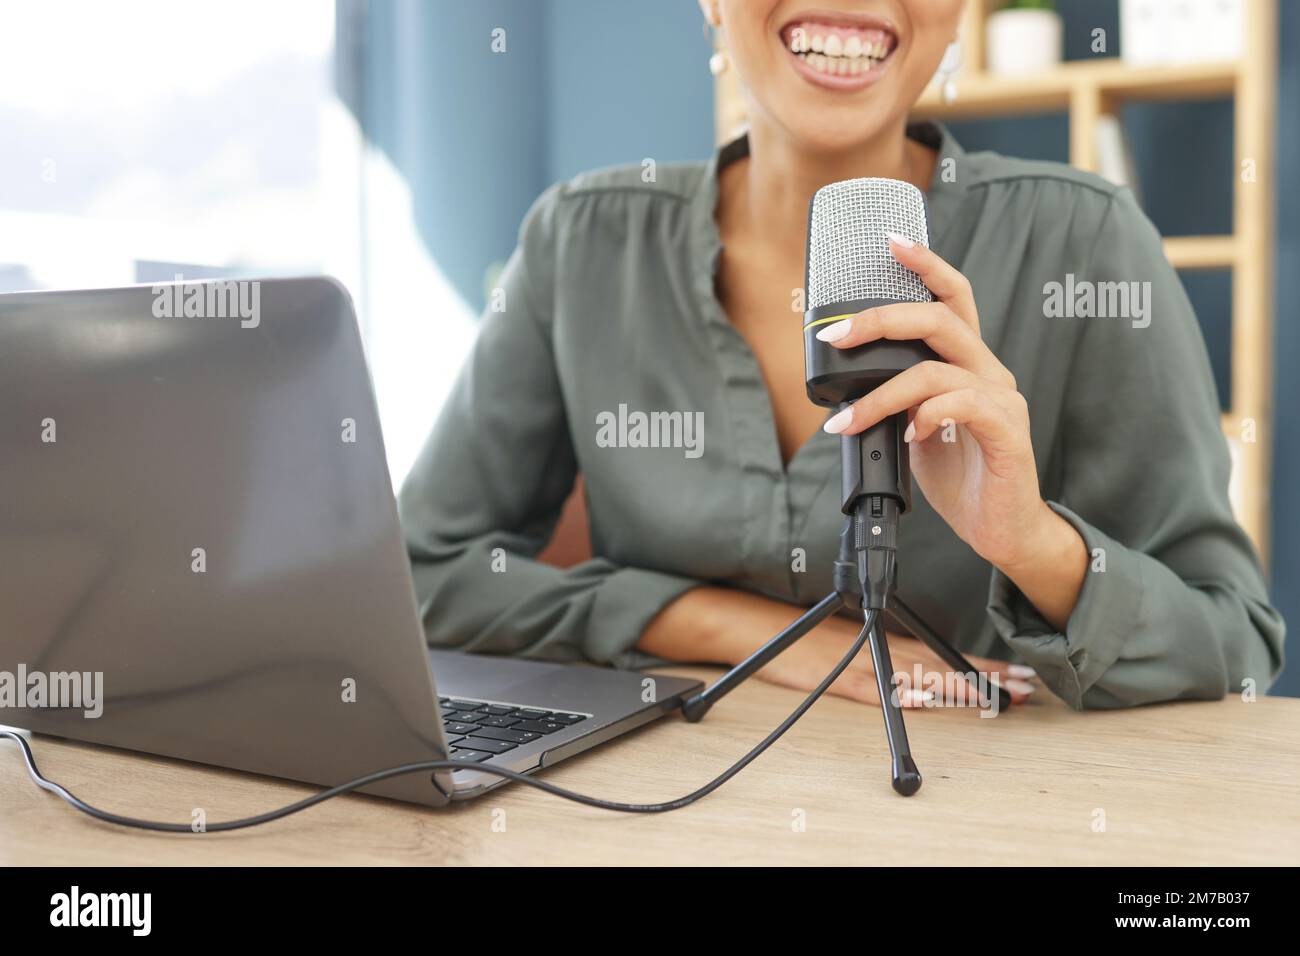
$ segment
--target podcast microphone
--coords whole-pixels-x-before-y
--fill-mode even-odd
[[[917,274],[899,264],[890,252],[887,234],[893,232],[928,247],[928,234],[923,193],[910,183],[886,178],[860,178],[833,183],[818,189],[810,202],[805,284],[807,310],[804,317],[806,388],[811,402],[842,410],[910,366],[939,357],[921,340],[879,340],[843,350],[816,338],[819,328],[869,308],[903,302],[931,301],[932,295]],[[899,517],[911,508],[911,477],[908,446],[902,439],[906,426],[906,412],[892,415],[859,434],[841,437],[842,481],[842,512],[851,518],[850,529],[864,609],[884,610],[896,580],[896,551]]]
[[[981,678],[974,666],[895,593],[898,520],[911,506],[911,477],[908,446],[903,441],[906,412],[892,415],[857,435],[841,436],[842,511],[846,516],[833,573],[833,591],[704,690],[682,703],[683,714],[691,723],[701,720],[714,704],[835,613],[860,604],[890,751],[892,786],[905,797],[917,793],[923,781],[909,748],[883,616],[886,611],[978,690]],[[909,183],[883,178],[864,178],[832,183],[816,191],[810,203],[805,283],[804,345],[807,395],[815,404],[842,410],[912,365],[939,358],[923,340],[880,340],[841,350],[815,338],[819,328],[870,308],[904,302],[925,302],[934,298],[919,276],[893,259],[887,233],[895,233],[928,247],[928,233],[923,194]],[[1011,704],[1008,693],[995,688],[1000,707]]]

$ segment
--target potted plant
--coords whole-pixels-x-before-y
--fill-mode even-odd
[[[1062,58],[1062,21],[1055,9],[1054,0],[1009,0],[1002,7],[988,17],[986,27],[986,46],[988,70],[996,74],[1022,74],[1042,71],[1059,63]]]

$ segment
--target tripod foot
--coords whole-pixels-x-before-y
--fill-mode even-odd
[[[892,785],[896,792],[903,796],[912,796],[921,788],[922,778],[915,762],[911,756],[905,755],[893,760],[893,776]]]
[[[682,706],[682,712],[686,721],[692,723],[699,722],[705,715],[711,707],[711,702],[705,699],[700,694],[686,700]]]

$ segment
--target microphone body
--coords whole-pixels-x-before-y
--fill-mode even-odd
[[[808,307],[804,317],[804,345],[807,395],[814,403],[831,408],[844,408],[911,366],[938,356],[921,340],[881,340],[840,350],[815,338],[823,326],[869,308],[896,303],[930,301],[933,297],[918,276],[898,263],[889,250],[888,232],[929,246],[923,193],[910,184],[893,179],[867,178],[832,183],[816,191],[810,203],[805,287]],[[902,439],[907,413],[898,413],[857,435],[842,437],[842,511],[853,520],[845,533],[851,537],[864,608],[883,610],[894,585],[898,518],[911,508],[911,477],[908,447]]]

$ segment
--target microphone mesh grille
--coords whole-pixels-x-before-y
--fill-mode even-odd
[[[860,178],[829,184],[816,191],[811,204],[807,266],[807,304],[810,309],[833,303],[872,298],[906,301],[930,301],[932,295],[917,275],[897,262],[889,251],[887,233],[895,232],[928,247],[928,232],[923,193],[910,183],[886,178]]]

